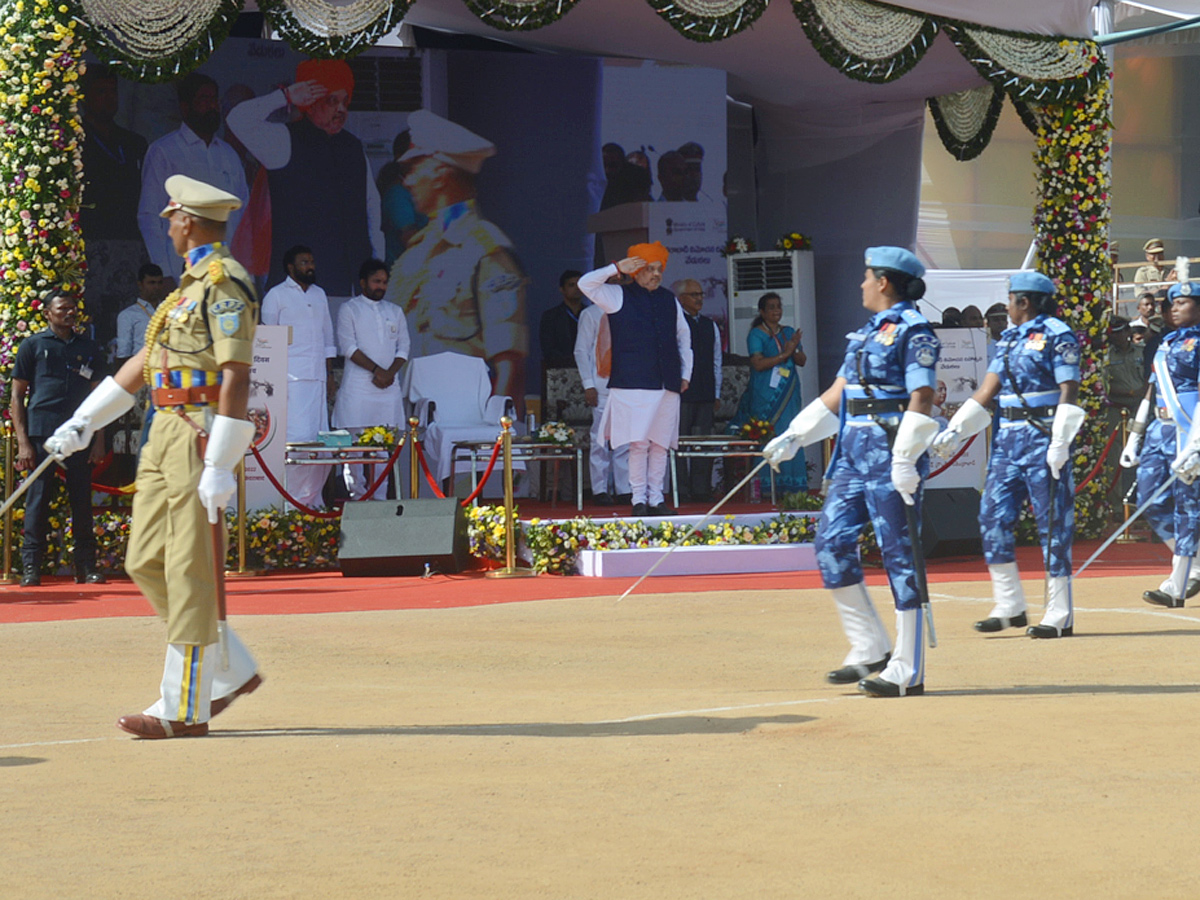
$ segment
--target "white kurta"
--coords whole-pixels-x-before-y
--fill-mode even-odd
[[[341,428],[363,428],[378,425],[400,426],[405,422],[405,410],[399,375],[389,387],[381,389],[372,382],[372,373],[350,360],[358,349],[378,366],[388,369],[396,358],[408,359],[410,351],[409,333],[403,312],[398,306],[387,301],[374,301],[359,295],[342,305],[338,313],[337,332],[338,348],[345,361],[343,375],[333,413],[334,426]]]
[[[680,395],[674,391],[619,388],[610,388],[601,423],[602,432],[614,448],[634,442],[649,441],[662,447],[675,447],[678,441]],[[615,264],[587,273],[579,279],[579,289],[599,308],[610,314],[618,312],[623,307],[624,293],[620,285],[606,284],[607,280],[618,273]],[[681,361],[681,377],[690,381],[693,368],[691,336],[682,308],[676,300],[676,339]]]
[[[596,359],[598,333],[605,314],[598,306],[589,305],[580,313],[574,355],[584,388],[597,390],[598,404],[592,410],[592,423],[590,428],[589,471],[593,494],[607,493],[611,473],[616,493],[621,494],[629,493],[628,446],[622,446],[615,450],[610,449],[602,427],[609,394],[607,378],[598,374]]]
[[[328,429],[328,406],[326,394],[326,359],[337,355],[327,295],[320,287],[311,284],[306,291],[290,277],[269,291],[263,299],[262,320],[264,325],[290,325],[290,342],[288,348],[288,393],[287,442],[316,441],[320,432]],[[328,474],[326,466],[287,466],[285,483],[290,494],[299,502],[310,507],[321,506],[321,491]]]

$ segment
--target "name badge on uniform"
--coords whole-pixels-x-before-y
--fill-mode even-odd
[[[93,371],[88,365],[81,365],[79,369],[79,373],[82,378],[90,381],[93,375]]]
[[[875,340],[879,343],[885,346],[890,346],[894,343],[897,326],[895,322],[886,322],[875,335]]]
[[[1029,334],[1026,341],[1026,350],[1042,351],[1045,347],[1045,337],[1043,333],[1037,332]]]

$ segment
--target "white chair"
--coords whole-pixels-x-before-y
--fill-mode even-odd
[[[482,359],[451,352],[412,359],[406,364],[403,391],[423,430],[423,445],[430,469],[440,485],[451,475],[451,457],[454,443],[461,441],[493,441],[501,431],[500,418],[505,415],[515,417],[515,407],[510,396],[491,396],[491,383],[486,363]],[[463,461],[456,467],[459,472],[470,472],[470,461]]]

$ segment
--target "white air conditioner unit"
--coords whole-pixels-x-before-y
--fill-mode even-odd
[[[727,256],[729,309],[729,353],[747,356],[747,336],[758,313],[758,301],[765,293],[772,292],[780,295],[783,311],[782,323],[802,331],[801,345],[807,357],[806,366],[799,371],[803,406],[820,394],[818,370],[820,340],[816,329],[813,251],[767,251],[733,254]],[[817,469],[810,469],[809,487],[820,487],[820,447],[809,447],[808,459]],[[778,431],[782,431],[789,423],[779,423]]]

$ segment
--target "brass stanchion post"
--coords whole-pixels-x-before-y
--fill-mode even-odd
[[[3,529],[3,571],[0,575],[0,582],[11,582],[16,580],[12,570],[12,522],[13,512],[11,508],[4,513]],[[14,489],[14,452],[15,442],[11,429],[7,429],[5,435],[5,453],[4,486],[6,499],[11,496]]]
[[[410,499],[417,499],[419,495],[419,471],[418,448],[418,431],[419,419],[414,416],[409,418],[410,476]]]
[[[510,577],[527,577],[535,575],[534,570],[527,568],[517,568],[516,563],[516,538],[512,459],[512,418],[508,416],[501,417],[504,478],[504,498],[506,553],[506,564],[503,569],[495,570],[488,573],[489,577],[503,578]]]
[[[245,460],[243,459],[239,464],[237,472],[237,528],[238,566],[236,571],[226,571],[227,577],[248,576],[256,576],[264,574],[263,570],[246,568],[246,489]]]
[[[1129,433],[1128,410],[1122,407],[1121,412],[1121,430],[1122,448],[1128,441]],[[1122,499],[1123,521],[1128,520],[1133,510],[1126,492],[1122,490]],[[1132,527],[1117,538],[1117,543],[1135,542],[1136,538],[1132,534]],[[1117,469],[1117,479],[1120,480],[1122,469],[1118,460]],[[1136,470],[1133,476],[1136,482]]]

